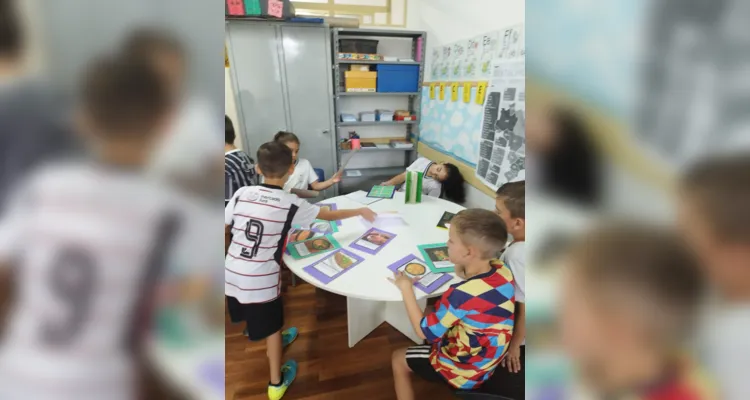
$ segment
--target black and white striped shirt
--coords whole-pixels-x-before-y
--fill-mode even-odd
[[[244,187],[237,191],[225,209],[225,225],[232,227],[232,237],[225,261],[225,294],[234,297],[241,303],[262,303],[275,300],[280,294],[280,266],[288,232],[293,225],[309,225],[316,219],[320,209],[295,195],[285,192],[280,186],[264,185]]]
[[[239,149],[235,149],[225,153],[225,207],[237,190],[242,187],[256,185],[257,179],[254,162],[245,152]]]

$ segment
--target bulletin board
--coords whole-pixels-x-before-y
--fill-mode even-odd
[[[525,179],[525,58],[524,25],[516,25],[448,45],[427,49],[430,56],[427,62],[427,82],[423,88],[421,109],[420,136],[420,153],[438,152],[463,165],[459,166],[468,182],[482,191],[493,193],[502,183]]]

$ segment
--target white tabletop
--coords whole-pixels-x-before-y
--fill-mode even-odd
[[[397,192],[393,199],[383,199],[367,206],[376,212],[396,211],[406,221],[407,226],[382,228],[383,230],[396,234],[396,238],[385,247],[376,255],[371,255],[350,247],[351,242],[360,237],[369,228],[359,217],[343,220],[338,232],[333,235],[343,248],[364,258],[363,262],[353,267],[326,285],[304,271],[303,268],[327,256],[330,252],[317,256],[296,260],[286,253],[283,260],[294,274],[317,287],[336,294],[360,299],[378,301],[403,301],[399,290],[386,278],[394,276],[388,266],[411,253],[424,260],[416,245],[442,243],[448,241],[448,231],[435,227],[445,211],[456,213],[464,209],[464,207],[439,198],[423,196],[421,204],[404,204],[404,193]],[[339,209],[352,209],[366,206],[342,196],[321,201],[326,204],[335,203]],[[459,281],[453,274],[453,279],[429,295],[415,288],[416,298],[433,297],[443,294],[451,284]]]

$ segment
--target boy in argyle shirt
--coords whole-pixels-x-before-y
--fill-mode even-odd
[[[507,232],[502,219],[491,211],[478,209],[460,211],[450,223],[448,247],[450,260],[456,265],[455,272],[464,281],[451,286],[436,305],[436,312],[424,316],[415,297],[412,280],[407,275],[399,274],[392,280],[401,290],[410,320],[418,336],[433,344],[398,349],[394,352],[392,360],[396,394],[399,400],[415,399],[410,379],[412,373],[431,381],[444,382],[457,389],[475,389],[488,379],[503,357],[513,332],[514,316],[514,290],[512,272],[500,262],[492,259],[504,246],[507,240]]]

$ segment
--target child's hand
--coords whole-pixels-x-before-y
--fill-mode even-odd
[[[365,219],[370,222],[374,222],[377,216],[375,212],[370,209],[365,207],[366,208],[361,208],[359,209],[360,215],[361,216]]]
[[[508,369],[509,372],[513,373],[517,373],[521,371],[520,352],[520,346],[512,345],[508,350],[505,357],[501,362],[501,366]]]
[[[402,292],[413,289],[413,285],[416,279],[410,277],[402,272],[394,272],[394,278],[388,278],[388,280],[398,287]]]

